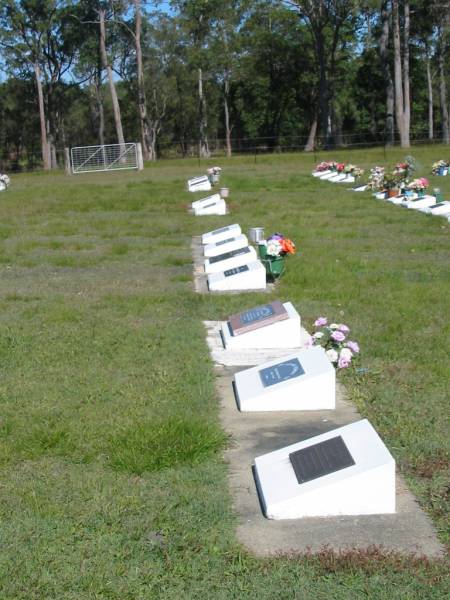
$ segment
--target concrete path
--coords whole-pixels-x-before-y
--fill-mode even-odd
[[[412,494],[408,490],[401,476],[397,475],[397,513],[393,515],[313,518],[279,521],[267,520],[262,513],[251,468],[255,457],[260,455],[361,419],[356,409],[346,398],[342,386],[337,385],[337,405],[334,411],[241,413],[237,408],[232,387],[232,377],[234,372],[279,356],[279,351],[264,351],[263,361],[261,355],[262,351],[241,353],[228,350],[219,352],[220,342],[217,338],[219,326],[218,322],[206,322],[208,342],[216,365],[217,389],[220,400],[221,418],[224,429],[231,435],[231,443],[224,456],[229,465],[229,481],[234,507],[239,521],[237,533],[239,541],[255,555],[264,556],[292,553],[316,552],[325,547],[336,550],[353,548],[364,549],[376,545],[385,549],[436,557],[442,556],[445,551],[437,539],[436,533],[429,517],[421,510]]]

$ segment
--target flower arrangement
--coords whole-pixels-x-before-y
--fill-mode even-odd
[[[442,173],[440,172],[444,170],[444,169],[448,169],[449,165],[450,164],[442,159],[432,164],[432,174],[437,175]]]
[[[315,171],[321,172],[324,171],[332,170],[336,170],[337,164],[339,164],[334,161],[322,161],[315,167]]]
[[[0,174],[0,191],[4,191],[5,190],[9,187],[10,183],[10,177],[6,174]]]
[[[360,349],[358,343],[347,339],[350,331],[348,325],[334,323],[328,324],[327,317],[318,317],[314,323],[315,330],[312,336],[312,345],[319,345],[324,348],[329,359],[337,369],[346,368],[350,366],[355,355],[359,355]]]
[[[364,170],[352,164],[347,164],[344,169],[344,172],[348,174],[348,175],[352,175],[356,179],[360,177],[364,174]]]
[[[211,167],[207,169],[207,174],[210,175],[220,175],[220,173],[222,169],[221,167],[215,166],[216,167]]]
[[[395,166],[393,173],[401,177],[401,180],[407,182],[409,178],[416,169],[416,162],[413,156],[410,156],[405,157],[405,161],[397,163]]]
[[[384,167],[376,166],[370,170],[369,178],[367,184],[367,189],[375,191],[380,191],[384,189],[384,185],[385,171]]]
[[[392,172],[384,175],[383,188],[387,190],[392,190],[400,188],[404,183],[405,179],[404,172],[395,168]]]
[[[429,185],[429,183],[428,179],[424,177],[420,177],[420,178],[415,179],[407,184],[408,189],[415,191],[422,191],[426,189]]]
[[[336,169],[338,173],[343,173],[345,169],[345,163],[337,163],[336,165]]]
[[[277,257],[284,256],[288,254],[295,254],[296,250],[295,244],[291,239],[285,238],[281,233],[275,233],[267,239],[266,244],[266,254],[271,257]]]

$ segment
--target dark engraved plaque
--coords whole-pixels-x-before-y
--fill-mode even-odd
[[[216,205],[218,203],[214,202],[209,204],[208,204],[201,207],[201,209],[205,209]]]
[[[231,228],[229,227],[224,227],[213,231],[211,234],[212,235],[216,235],[224,232],[229,230]]]
[[[249,271],[249,269],[248,265],[241,265],[243,266],[233,268],[228,270],[224,270],[224,276],[227,277],[235,275],[242,272]]]
[[[431,206],[430,208],[433,209],[437,207],[444,206],[445,204],[445,202],[440,202],[438,203],[437,203]]]
[[[232,335],[236,336],[246,332],[254,330],[278,321],[284,320],[289,318],[287,311],[280,301],[271,302],[273,303],[257,306],[245,312],[230,315],[228,319]]]
[[[302,484],[349,467],[356,464],[341,436],[338,436],[289,454],[289,458],[293,467],[298,483]]]
[[[232,237],[215,243],[216,246],[224,245],[225,244],[231,242],[236,238]]]
[[[250,247],[246,247],[235,250],[219,255],[209,258],[209,263],[212,264],[228,259],[245,254],[250,252]]]
[[[294,358],[263,369],[259,371],[260,378],[264,387],[268,387],[300,376],[306,373],[304,370],[298,359]]]

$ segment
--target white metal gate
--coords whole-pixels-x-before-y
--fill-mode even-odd
[[[71,159],[72,173],[77,173],[101,171],[108,171],[124,169],[136,169],[141,168],[139,157],[138,148],[136,143],[125,143],[123,144],[117,144],[77,147],[71,148]]]

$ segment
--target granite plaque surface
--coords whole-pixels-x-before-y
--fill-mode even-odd
[[[229,227],[224,227],[213,231],[211,234],[212,235],[216,235],[224,232],[229,230],[231,228]]]
[[[287,319],[289,318],[288,312],[280,301],[271,302],[273,303],[257,306],[245,312],[230,315],[228,320],[231,333],[235,336],[263,327],[275,322]]]
[[[224,270],[224,275],[225,277],[229,277],[246,271],[250,271],[248,265],[241,265],[243,266],[233,268],[228,270]]]
[[[321,442],[307,447],[288,455],[295,473],[298,483],[301,484],[308,482],[341,470],[356,464],[354,460],[341,436],[337,436]]]
[[[217,246],[223,245],[231,242],[236,238],[232,237],[220,241],[215,244]]]
[[[245,254],[250,252],[250,248],[248,246],[243,248],[242,248],[209,258],[209,264],[212,264],[238,256]]]
[[[264,387],[269,387],[300,376],[305,374],[305,371],[297,358],[291,359],[263,369],[258,372]]]

